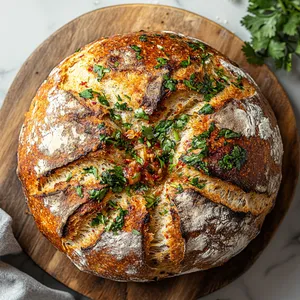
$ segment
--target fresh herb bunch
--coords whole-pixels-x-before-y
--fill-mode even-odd
[[[252,39],[251,43],[246,42],[242,48],[246,56],[249,63],[260,65],[264,63],[265,59],[271,57],[275,62],[276,68],[283,68],[288,71],[291,71],[292,67],[292,59],[293,55],[300,56],[300,0],[250,0],[248,10],[249,14],[244,17],[241,22],[252,34]]]

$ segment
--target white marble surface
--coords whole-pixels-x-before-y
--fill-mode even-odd
[[[0,57],[0,107],[13,79],[24,61],[37,46],[52,33],[60,27],[74,18],[86,12],[105,6],[126,3],[142,3],[165,4],[180,7],[203,15],[223,25],[243,39],[249,39],[249,34],[239,23],[240,19],[246,14],[247,0],[164,0],[156,1],[88,0],[0,0],[0,36],[1,40]],[[204,298],[206,300],[300,300],[300,190],[298,186],[293,204],[275,236],[265,251],[247,273],[228,286]],[[288,74],[283,71],[276,71],[277,76],[289,95],[298,120],[300,115],[300,64],[297,60],[297,66],[293,72]],[[58,283],[43,271],[33,264],[25,254],[18,257],[8,257],[4,259],[48,286],[68,290],[67,288]],[[86,299],[76,293],[72,292],[76,299]]]

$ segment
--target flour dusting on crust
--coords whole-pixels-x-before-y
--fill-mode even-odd
[[[235,213],[225,206],[212,202],[192,190],[188,190],[178,195],[174,201],[178,209],[181,220],[182,227],[185,234],[193,233],[193,235],[188,237],[186,245],[186,251],[187,255],[194,255],[197,263],[208,263],[216,265],[222,261],[226,261],[230,258],[238,253],[245,248],[252,239],[259,233],[259,229],[255,223],[255,218],[251,214]]]
[[[278,125],[276,127],[272,128],[269,118],[265,116],[260,106],[252,102],[255,97],[257,97],[257,94],[255,94],[250,98],[246,99],[241,102],[237,102],[233,101],[231,102],[219,111],[215,113],[213,117],[219,129],[223,128],[227,128],[239,133],[248,138],[257,134],[261,139],[265,140],[269,140],[271,149],[270,152],[271,157],[273,158],[276,164],[281,164],[282,157],[283,153],[283,147],[279,130]]]
[[[135,235],[130,232],[119,232],[117,235],[112,232],[104,232],[101,237],[101,238],[97,243],[93,250],[98,251],[105,251],[113,256],[117,259],[120,260],[133,253],[141,257],[142,251],[142,239],[140,235]]]

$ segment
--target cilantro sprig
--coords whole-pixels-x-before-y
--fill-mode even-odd
[[[290,72],[292,68],[292,57],[296,55],[300,57],[300,2],[297,0],[267,0],[263,1],[259,0],[250,0],[248,10],[249,14],[244,17],[241,22],[250,32],[252,36],[251,42],[246,42],[242,49],[246,56],[249,63],[260,65],[264,63],[266,59],[271,58],[274,60],[277,68],[282,68]]]

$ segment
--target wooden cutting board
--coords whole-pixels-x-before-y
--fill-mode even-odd
[[[219,25],[205,18],[193,13],[179,9],[165,6],[145,5],[121,5],[97,10],[84,15],[67,24],[56,32],[34,51],[24,64],[15,79],[6,97],[0,116],[0,182],[1,186],[0,197],[0,206],[12,216],[14,221],[13,226],[14,232],[22,247],[35,262],[48,273],[69,287],[93,299],[194,299],[212,292],[228,284],[248,269],[267,245],[278,227],[290,204],[297,181],[299,170],[299,151],[298,136],[294,114],[287,96],[272,72],[265,66],[260,67],[250,66],[246,61],[241,51],[242,41],[237,37]],[[260,235],[241,253],[223,266],[203,272],[199,272],[151,283],[123,283],[110,281],[81,272],[71,263],[65,255],[57,251],[38,231],[31,216],[27,213],[27,209],[21,187],[16,175],[16,155],[19,131],[31,101],[38,88],[54,66],[78,48],[102,36],[141,30],[170,30],[199,38],[225,54],[249,72],[259,85],[275,112],[282,135],[284,147],[283,178],[276,205],[272,212],[267,217]]]

